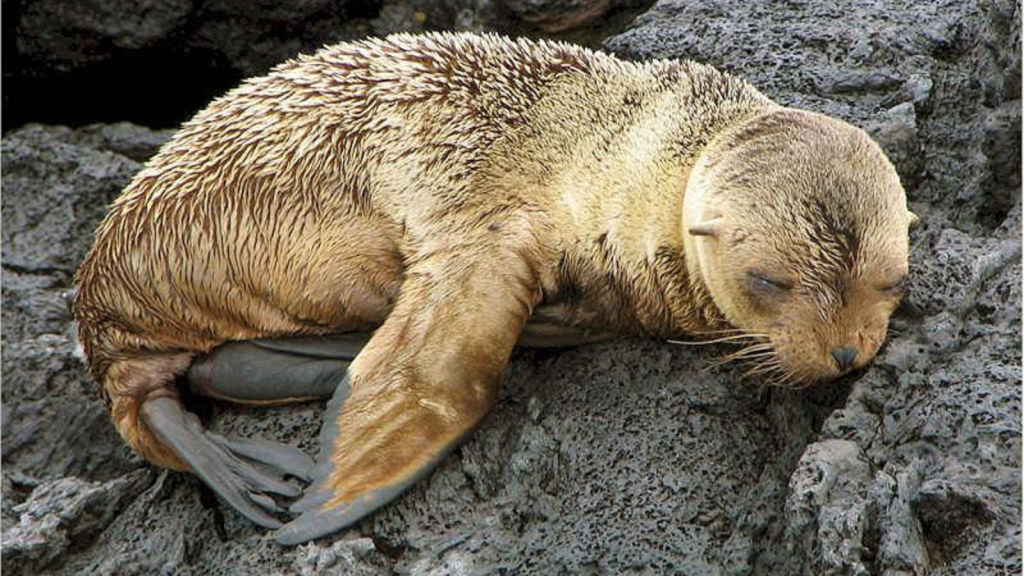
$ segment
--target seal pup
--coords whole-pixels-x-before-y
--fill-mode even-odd
[[[193,472],[243,515],[273,529],[282,544],[298,543],[342,529],[394,498],[427,473],[469,434],[494,404],[503,370],[515,344],[557,347],[622,335],[676,336],[734,329],[750,344],[744,353],[781,383],[805,383],[835,378],[868,362],[881,344],[907,274],[908,230],[914,219],[894,168],[865,133],[836,119],[779,106],[742,80],[686,60],[630,63],[563,43],[462,34],[400,35],[330,46],[245,82],[198,113],[154,156],[113,204],[77,276],[76,318],[85,355],[118,431],[135,450],[156,465]],[[286,444],[213,435],[179,403],[181,379],[200,394],[243,403],[267,404],[330,396],[316,462]],[[300,516],[282,526],[279,499],[300,497],[288,510]],[[290,475],[313,482],[303,491],[284,479]]]

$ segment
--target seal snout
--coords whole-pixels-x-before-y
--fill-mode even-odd
[[[830,354],[835,361],[838,368],[842,373],[852,368],[858,355],[858,351],[856,348],[848,346],[844,346],[842,347],[837,347],[830,350]]]

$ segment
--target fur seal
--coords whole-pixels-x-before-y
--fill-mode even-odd
[[[728,334],[750,345],[738,354],[781,383],[807,383],[836,377],[868,362],[881,344],[907,274],[908,230],[914,219],[893,166],[865,133],[836,119],[779,106],[742,80],[687,60],[632,63],[562,43],[462,34],[403,35],[335,45],[278,66],[266,76],[248,80],[198,113],[154,156],[111,207],[78,274],[75,314],[85,355],[118,430],[133,448],[154,464],[195,473],[242,514],[277,531],[278,541],[292,545],[339,530],[396,497],[427,473],[477,425],[494,403],[503,370],[515,345],[560,346],[622,335]],[[178,401],[180,378],[202,394],[239,402],[265,404],[331,396],[316,463],[289,445],[210,434]],[[288,510],[301,515],[282,527],[277,497],[300,497]],[[289,475],[314,482],[303,491],[283,479]]]

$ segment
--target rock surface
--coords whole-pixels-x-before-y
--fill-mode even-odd
[[[605,46],[625,58],[692,57],[741,74],[782,102],[836,115],[871,130],[897,165],[923,226],[913,233],[912,280],[889,342],[871,367],[836,384],[801,392],[765,389],[733,372],[704,369],[721,349],[690,350],[652,341],[629,341],[554,352],[518,352],[509,368],[499,405],[469,442],[407,495],[348,531],[298,548],[280,548],[188,475],[153,469],[128,451],[109,425],[90,379],[74,355],[65,293],[104,207],[168,134],[124,123],[70,128],[29,125],[3,135],[3,209],[2,568],[8,574],[619,574],[1012,574],[1021,572],[1021,357],[1020,2],[937,2],[846,0],[834,3],[662,0]],[[77,18],[83,32],[40,41],[38,29],[18,36],[40,62],[95,57],[80,47],[95,42],[123,51],[146,50],[159,35],[180,26],[181,11],[209,14],[191,33],[250,35],[253,19],[272,22],[280,38],[308,38],[292,32],[329,5],[366,16],[355,3],[215,1],[112,2],[103,6],[124,20]],[[312,449],[323,406],[313,403],[266,410],[204,403],[201,414],[216,430],[272,438]],[[470,22],[495,6],[481,1],[428,3]],[[416,23],[417,4],[386,4],[371,20]],[[20,3],[27,14],[91,9],[54,2]]]
[[[560,31],[573,40],[595,46],[608,35],[621,28],[651,0],[103,0],[79,2],[60,0],[3,0],[3,102],[5,129],[31,122],[64,123],[103,122],[130,120],[151,126],[176,127],[212,99],[247,77],[264,73],[274,65],[327,44],[371,35],[453,29],[496,30],[519,35]],[[74,94],[75,106],[68,106],[67,95]]]

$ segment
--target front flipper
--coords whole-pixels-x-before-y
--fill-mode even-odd
[[[336,388],[335,397],[328,403],[319,439],[320,449],[313,471],[314,483],[307,488],[302,498],[289,507],[290,512],[302,514],[275,534],[277,542],[284,545],[294,545],[327,535],[354,523],[399,496],[428,474],[468,437],[473,425],[457,438],[428,441],[424,438],[411,439],[404,437],[408,427],[394,424],[389,438],[382,434],[366,440],[387,444],[407,445],[410,449],[403,454],[393,454],[396,460],[408,460],[403,470],[395,470],[390,478],[374,478],[372,474],[363,474],[363,482],[375,486],[336,505],[331,505],[336,499],[335,477],[332,473],[334,447],[338,441],[338,420],[345,421],[346,415],[342,407],[349,396],[349,379],[346,375],[344,382]],[[422,410],[405,402],[391,408],[403,412],[396,420],[407,420],[406,425],[421,426],[431,417]],[[346,478],[348,484],[359,484],[358,472]],[[362,458],[373,461],[374,452],[368,448]],[[422,454],[411,454],[413,447],[424,450]],[[340,419],[330,417],[341,413]],[[365,465],[355,462],[353,466]]]
[[[428,258],[411,267],[394,310],[349,368],[349,376],[331,398],[321,434],[321,449],[313,474],[315,482],[291,509],[303,514],[274,534],[279,544],[292,545],[330,534],[353,523],[394,499],[431,471],[464,440],[495,402],[502,373],[523,325],[538,297],[530,268],[512,250],[496,253]]]
[[[282,523],[271,513],[284,513],[271,496],[276,495],[288,498],[299,496],[302,490],[284,480],[286,476],[293,476],[306,481],[310,480],[313,462],[301,451],[288,445],[267,441],[228,438],[204,429],[196,416],[184,410],[177,399],[169,396],[160,396],[145,400],[140,411],[142,419],[152,432],[186,462],[193,472],[234,508],[254,522],[267,528],[278,528]]]

